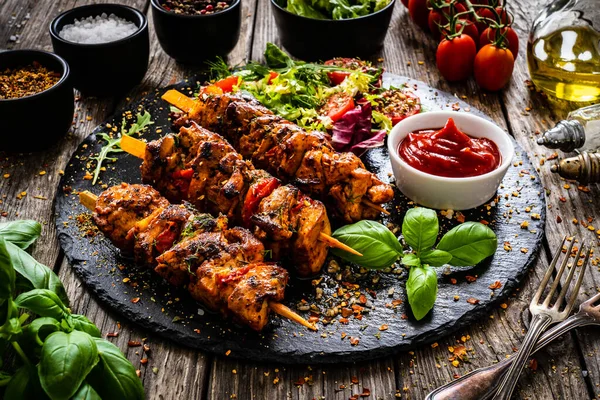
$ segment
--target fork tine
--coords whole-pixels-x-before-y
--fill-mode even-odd
[[[586,270],[591,253],[591,248],[589,248],[586,254],[585,260],[584,261],[577,281],[565,310],[569,313],[575,302],[580,289],[581,285],[583,281],[584,274]]]
[[[556,253],[551,263],[548,268],[544,277],[531,303],[532,304],[538,304],[542,294],[549,282],[553,272],[560,257],[562,252],[562,249],[567,238],[566,235],[563,240],[559,249]],[[555,291],[565,266],[565,262],[563,261],[560,271],[553,283],[551,288],[544,302],[544,306],[547,307]],[[567,252],[567,260],[575,241],[572,237],[571,243]]]
[[[570,285],[574,275],[578,262],[580,258],[584,253],[585,244],[583,241],[579,250],[576,255],[574,263],[570,269],[569,273],[564,283],[560,293],[553,307],[558,311],[559,311],[562,304],[566,296],[567,291]],[[565,310],[566,312],[569,307],[568,303]],[[557,282],[559,282],[559,278],[557,276]],[[586,271],[582,268],[582,272]],[[569,256],[568,254],[566,260],[567,260]]]

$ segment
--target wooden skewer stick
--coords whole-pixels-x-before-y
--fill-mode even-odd
[[[188,97],[182,93],[174,89],[166,91],[161,98],[167,102],[171,105],[181,110],[186,113],[189,113],[194,110],[196,104],[195,100]],[[390,215],[390,212],[389,212],[379,205],[372,202],[366,199],[361,199],[361,203],[370,208],[372,208],[387,215]]]
[[[125,151],[139,158],[144,158],[145,152],[146,143],[138,139],[132,137],[128,135],[124,135],[121,140],[121,148]],[[321,232],[319,238],[319,240],[327,244],[331,247],[338,248],[359,256],[363,256],[361,253],[344,244],[338,240],[326,234]]]
[[[289,319],[302,325],[316,332],[318,329],[315,325],[310,323],[301,316],[292,310],[288,307],[280,303],[271,301],[269,304],[270,309],[281,316],[285,318]],[[95,209],[95,205],[98,197],[94,194],[88,191],[84,191],[79,193],[80,203],[89,210],[92,211]]]

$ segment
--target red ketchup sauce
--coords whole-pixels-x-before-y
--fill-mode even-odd
[[[501,164],[501,154],[496,144],[489,139],[471,137],[460,131],[456,126],[452,118],[449,118],[445,126],[439,130],[423,130],[410,133],[400,144],[398,151],[401,158],[411,166],[423,172],[437,176],[457,178],[478,176],[495,170]]]

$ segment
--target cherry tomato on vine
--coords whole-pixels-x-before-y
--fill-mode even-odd
[[[475,25],[472,21],[460,19],[456,24],[456,28],[455,31],[458,32],[462,27],[464,22],[465,26],[463,30],[463,34],[465,34],[472,38],[478,48],[477,44],[479,43],[480,38],[479,34]],[[447,31],[444,31],[439,39],[442,40],[447,35]]]
[[[430,11],[427,6],[427,0],[409,0],[408,5],[409,13],[413,21],[424,30],[427,31],[429,30],[428,20]]]
[[[436,54],[436,63],[439,70],[443,77],[449,81],[458,81],[466,79],[472,74],[474,61],[476,53],[476,47],[475,43],[471,37],[463,33],[459,36],[451,39],[443,39],[438,46]]]
[[[495,91],[500,90],[510,81],[514,67],[514,59],[511,50],[499,48],[492,44],[487,44],[479,50],[475,58],[474,65],[474,71],[475,79],[479,86],[486,90]]]
[[[519,39],[517,33],[512,27],[502,28],[502,33],[504,34],[506,39],[505,44],[511,52],[515,60],[518,56],[519,46]],[[498,39],[499,33],[499,29],[495,28],[487,28],[481,34],[479,41],[480,48],[487,44],[494,43]]]
[[[505,8],[501,7],[497,7],[495,10],[500,18],[500,23],[504,25],[509,24],[512,20]],[[487,8],[483,8],[479,10],[478,9],[477,14],[482,17],[497,21],[496,15],[491,9]],[[489,25],[489,21],[483,21],[479,22],[475,22],[479,32],[481,32],[486,29]]]
[[[447,6],[439,10],[430,10],[428,17],[428,25],[431,32],[436,36],[440,33],[440,26],[448,25],[448,18],[445,16],[450,14],[450,7]],[[466,11],[466,7],[460,3],[455,3],[455,14]]]

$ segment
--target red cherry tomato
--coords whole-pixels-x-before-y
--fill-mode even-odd
[[[336,86],[343,82],[350,74],[350,72],[346,71],[329,71],[331,72],[327,72],[327,74],[330,80],[332,85]]]
[[[510,50],[499,48],[492,44],[487,44],[479,50],[475,58],[474,65],[474,73],[475,79],[479,86],[486,90],[495,91],[500,90],[510,81],[514,66],[514,59]]]
[[[519,48],[519,39],[517,34],[515,30],[510,27],[501,29],[504,35],[506,40],[505,44],[511,52],[515,60],[518,56]],[[488,44],[495,42],[499,34],[498,29],[486,28],[481,34],[479,40],[480,48]]]
[[[503,7],[496,7],[496,12],[500,18],[500,22],[505,25],[511,22],[511,18],[507,12]],[[487,18],[493,20],[497,20],[496,16],[492,10],[487,8],[484,8],[477,11],[477,14],[481,17]],[[479,32],[481,32],[488,27],[489,23],[488,21],[483,21],[479,22],[475,22]]]
[[[449,81],[458,81],[467,79],[472,74],[474,61],[476,53],[476,48],[475,43],[471,37],[463,33],[463,34],[450,40],[446,39],[442,40],[437,49],[436,56],[436,63],[439,70],[443,77]]]
[[[466,20],[462,20],[462,19],[457,22],[456,27],[456,31],[458,32],[461,28],[464,22],[465,26],[462,33],[467,35],[473,39],[475,44],[479,43],[479,34],[475,25],[472,21]],[[447,33],[446,31],[441,34],[440,41],[441,41]]]
[[[381,97],[378,102],[378,105],[373,109],[387,116],[392,121],[392,125],[395,125],[402,120],[421,111],[421,105],[419,97],[415,93],[410,90],[394,89],[388,89],[381,93]]]
[[[271,84],[273,80],[279,76],[279,74],[278,73],[274,71],[270,71],[269,74],[268,84]]]
[[[427,0],[409,0],[408,5],[409,13],[413,21],[420,27],[427,32],[429,29],[428,20],[430,11],[427,6]]]
[[[445,16],[450,14],[450,7],[445,7],[440,10],[431,10],[428,16],[428,25],[435,38],[440,32],[440,26],[448,25],[448,18]],[[463,12],[467,10],[463,4],[459,3],[455,3],[455,13]]]
[[[355,105],[353,98],[349,95],[344,93],[336,93],[331,96],[328,101],[321,109],[321,113],[328,116],[331,120],[335,122],[342,118],[345,113],[353,109]]]
[[[237,86],[239,83],[239,77],[233,75],[218,81],[213,84],[223,90],[223,92],[228,93],[233,91],[233,86]]]

